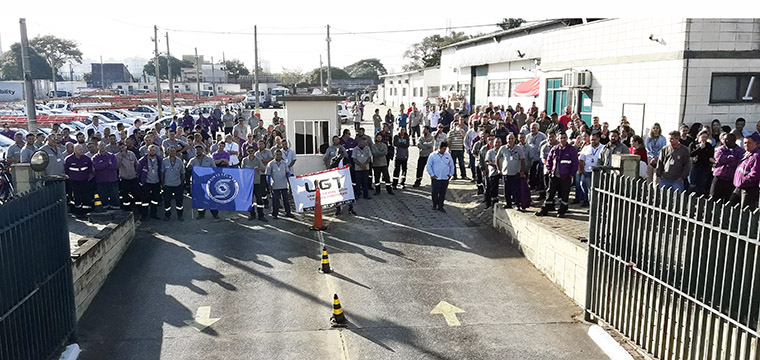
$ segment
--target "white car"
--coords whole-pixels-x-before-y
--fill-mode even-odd
[[[151,119],[155,119],[158,115],[158,111],[154,108],[150,106],[143,105],[139,105],[132,109],[122,110],[125,113],[133,117],[139,117]]]
[[[341,123],[346,123],[352,118],[352,114],[348,107],[347,107],[345,103],[339,103],[337,106],[337,110]]]

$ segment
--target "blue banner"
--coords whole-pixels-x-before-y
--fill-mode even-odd
[[[253,200],[253,189],[255,172],[254,169],[246,169],[219,167],[204,167],[194,166],[192,176],[192,207],[196,209],[234,211],[246,211],[250,210]]]

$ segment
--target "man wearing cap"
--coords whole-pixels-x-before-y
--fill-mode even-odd
[[[731,205],[741,204],[741,208],[749,207],[750,211],[754,210],[758,204],[758,197],[760,190],[758,187],[760,184],[760,146],[760,133],[754,133],[745,139],[744,146],[746,151],[734,174],[733,184],[736,188],[732,194],[729,201]]]
[[[25,146],[24,137],[22,133],[16,132],[13,139],[14,139],[15,143],[9,147],[6,151],[5,156],[5,160],[12,164],[21,162],[21,153]]]

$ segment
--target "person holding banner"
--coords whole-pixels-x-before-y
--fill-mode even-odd
[[[280,198],[283,201],[286,214],[286,217],[293,218],[295,216],[292,214],[288,197],[288,178],[290,175],[288,164],[283,158],[282,150],[275,150],[275,159],[267,165],[266,174],[268,175],[270,182],[269,187],[273,194],[273,204],[272,217],[277,220],[280,206]]]
[[[445,213],[444,206],[445,197],[450,178],[454,173],[454,164],[451,155],[447,152],[448,142],[443,140],[439,145],[438,152],[431,154],[428,158],[426,167],[427,171],[431,177],[433,209]]]
[[[195,145],[196,156],[189,161],[186,168],[187,172],[192,173],[193,166],[204,167],[217,167],[213,160],[209,157],[205,155],[205,147],[202,145]],[[197,219],[203,219],[205,216],[205,209],[198,209],[197,212],[198,214]],[[219,218],[218,214],[218,210],[211,210],[212,215],[215,219]]]
[[[255,203],[251,206],[249,220],[254,220],[257,215],[258,220],[265,222],[269,222],[264,216],[264,197],[267,192],[265,185],[261,180],[261,176],[258,175],[266,172],[266,167],[260,158],[256,156],[257,150],[252,147],[248,147],[247,150],[248,157],[244,158],[241,164],[241,168],[250,168],[255,170],[254,181],[254,189]]]
[[[341,143],[341,140],[337,135],[332,137],[332,146],[327,149],[323,158],[327,169],[340,168],[349,161],[349,156],[347,151]],[[353,203],[349,203],[348,213],[352,215],[356,215],[354,208]],[[335,216],[341,215],[341,206],[336,206]]]
[[[265,146],[266,144],[264,140],[260,140],[258,144],[258,150],[255,156],[260,159],[265,169],[268,164],[274,159],[272,152]],[[267,184],[267,178],[266,171],[263,171],[258,174],[259,178],[259,183],[263,185]],[[268,197],[269,193],[266,188],[263,194],[263,200],[265,207],[269,207],[269,201]]]

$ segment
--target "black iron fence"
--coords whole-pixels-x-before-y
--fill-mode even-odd
[[[17,360],[49,359],[56,354],[74,332],[76,321],[72,277],[64,181],[52,181],[37,189],[0,206],[0,359]]]
[[[593,178],[586,309],[588,317],[599,317],[656,357],[662,359],[758,359],[758,316],[760,312],[759,237],[760,214],[699,197],[649,185],[642,179],[634,179],[596,170]]]

